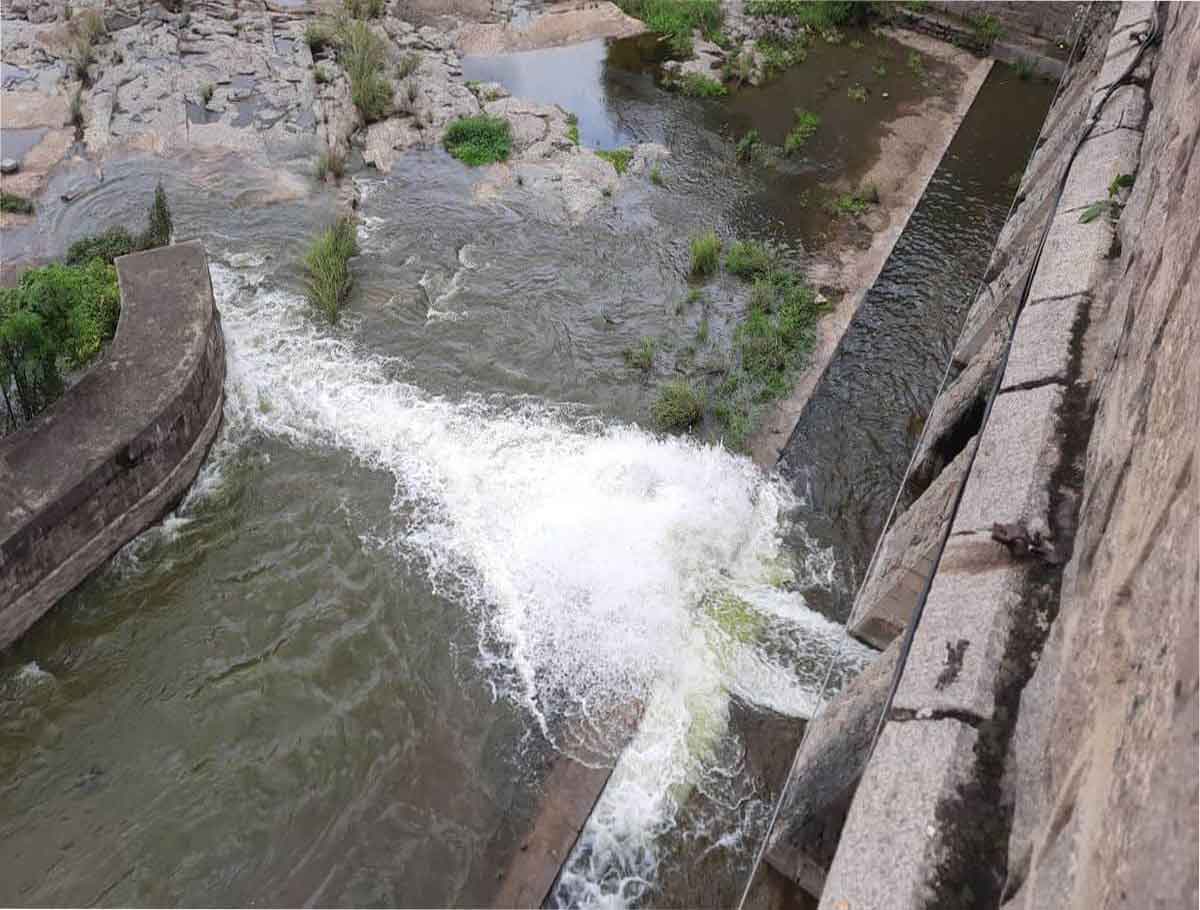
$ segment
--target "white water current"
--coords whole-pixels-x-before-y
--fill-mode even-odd
[[[213,264],[212,275],[228,348],[226,441],[261,432],[299,446],[336,448],[395,478],[393,510],[403,518],[392,538],[367,544],[423,565],[435,590],[466,602],[478,618],[481,657],[499,695],[522,703],[545,736],[566,752],[612,753],[628,740],[631,722],[640,719],[559,884],[558,900],[571,904],[619,906],[643,900],[654,882],[662,841],[691,793],[734,775],[738,755],[728,747],[730,697],[805,718],[816,709],[821,677],[831,657],[846,671],[865,660],[866,649],[846,642],[841,628],[806,607],[796,585],[830,584],[833,556],[814,547],[794,558],[781,545],[795,498],[779,479],[719,447],[580,417],[573,409],[533,401],[451,400],[426,394],[400,361],[375,356],[313,321],[303,300],[242,271]],[[207,475],[220,472],[220,450]]]

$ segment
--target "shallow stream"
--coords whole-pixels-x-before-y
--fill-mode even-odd
[[[305,305],[295,259],[331,210],[326,193],[263,205],[263,175],[242,173],[235,158],[169,162],[139,157],[57,175],[34,228],[5,247],[42,255],[115,222],[137,225],[157,179],[166,184],[179,236],[205,239],[228,349],[225,424],[198,482],[178,511],[134,542],[0,658],[0,904],[486,905],[538,804],[542,778],[559,753],[618,767],[555,895],[561,903],[689,903],[685,891],[654,891],[685,864],[716,853],[732,879],[754,849],[772,793],[751,772],[731,711],[809,717],[829,659],[841,680],[870,656],[833,622],[912,442],[904,429],[924,405],[1009,201],[1004,179],[1022,167],[1049,96],[998,72],[989,81],[835,364],[834,391],[817,394],[787,452],[788,473],[766,473],[723,447],[649,432],[647,405],[703,319],[713,327],[698,356],[718,359],[745,301],[745,286],[724,277],[703,287],[703,304],[686,307],[686,237],[699,229],[770,237],[789,247],[798,266],[822,239],[828,219],[788,204],[809,185],[868,167],[890,111],[930,90],[897,68],[886,108],[855,104],[824,80],[869,58],[846,47],[823,47],[777,83],[714,103],[681,98],[658,89],[641,48],[621,42],[591,50],[574,98],[585,142],[660,141],[671,148],[664,188],[639,181],[573,228],[541,218],[535,204],[471,202],[473,175],[439,150],[406,155],[389,175],[355,176],[362,198],[356,298],[339,327],[320,325]],[[731,140],[753,124],[774,142],[780,106],[817,108],[830,126],[807,158],[774,171],[735,165]],[[662,340],[651,378],[628,368],[621,352],[647,334]],[[855,375],[891,377],[892,397],[878,395]],[[904,52],[866,35],[870,54]],[[538,78],[511,88],[538,98]]]

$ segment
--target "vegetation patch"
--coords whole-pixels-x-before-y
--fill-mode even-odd
[[[758,130],[752,128],[745,133],[736,145],[735,154],[738,161],[745,163],[753,162],[758,159],[762,146],[761,137]]]
[[[797,107],[794,112],[794,125],[785,138],[784,147],[785,154],[790,156],[799,152],[816,132],[820,125],[821,120],[817,114]]]
[[[678,56],[686,58],[693,55],[693,32],[698,29],[710,40],[718,36],[723,17],[719,0],[614,0],[624,13],[644,22],[651,31],[667,37],[672,51]]]
[[[665,181],[659,166],[657,163],[650,169],[649,178],[652,183],[657,186],[665,186]]]
[[[345,156],[334,147],[329,147],[321,152],[318,156],[315,167],[315,175],[318,181],[324,182],[330,175],[339,182],[345,174]]]
[[[807,26],[819,31],[848,25],[865,24],[871,12],[872,3],[866,2],[835,2],[831,0],[746,0],[744,10],[747,15],[762,17],[766,16],[787,18],[794,25]]]
[[[21,196],[4,191],[0,191],[0,212],[19,214],[33,214],[34,210],[34,206],[31,201]]]
[[[353,280],[348,261],[357,254],[356,224],[352,218],[342,217],[315,238],[311,243],[303,262],[308,300],[316,308],[325,315],[331,324],[338,322],[341,309],[347,300],[352,289]]]
[[[974,39],[980,50],[989,51],[993,45],[1003,34],[1002,26],[997,18],[989,14],[985,14],[974,17],[971,21]]]
[[[680,379],[668,382],[661,387],[655,400],[651,407],[651,415],[655,425],[659,430],[667,432],[683,432],[701,421],[704,411],[704,402],[698,391],[688,381]]]
[[[710,275],[716,272],[719,266],[720,253],[722,244],[714,229],[690,237],[691,274],[694,278]]]
[[[754,278],[772,271],[775,260],[774,252],[765,244],[754,241],[739,241],[732,243],[726,256],[725,265],[727,271],[742,278]]]
[[[329,23],[320,20],[311,22],[306,25],[303,38],[311,53],[315,56],[334,44],[334,32]]]
[[[388,57],[386,43],[373,32],[366,22],[359,20],[343,22],[337,33],[337,53],[338,61],[346,71],[351,84],[351,99],[366,124],[383,119],[390,113],[393,100],[393,87],[386,75]]]
[[[410,51],[402,56],[396,68],[396,77],[401,80],[408,78],[419,70],[421,63],[421,58],[420,54],[414,51]]]
[[[926,72],[924,63],[924,59],[920,52],[913,50],[907,55],[906,64],[908,68],[913,74],[919,78],[924,78]]]
[[[720,97],[727,94],[727,88],[718,80],[699,73],[691,72],[685,74],[678,82],[678,89],[686,96],[703,98]]]
[[[362,20],[379,18],[383,16],[386,10],[386,0],[343,0],[343,5],[346,12],[351,18]]]
[[[618,175],[624,175],[627,171],[633,156],[633,150],[626,148],[620,148],[612,150],[599,150],[595,152],[597,156],[611,163]]]
[[[648,336],[640,339],[637,345],[626,349],[623,353],[624,359],[629,366],[648,373],[652,368],[657,345],[654,339]]]
[[[1107,198],[1093,203],[1086,207],[1081,214],[1079,221],[1084,224],[1091,223],[1103,215],[1107,215],[1114,222],[1118,219],[1124,207],[1124,203],[1119,198],[1120,191],[1132,186],[1134,182],[1134,176],[1130,174],[1119,174],[1109,184]]]
[[[776,36],[769,36],[759,39],[756,43],[756,48],[762,57],[764,73],[769,79],[792,65],[804,62],[808,54],[806,34],[801,31],[795,38],[789,39]]]
[[[512,141],[511,126],[505,118],[485,115],[461,118],[451,123],[446,132],[443,140],[446,150],[454,157],[470,166],[479,166],[506,160],[510,156]]]
[[[580,145],[580,135],[578,123],[578,117],[573,113],[568,113],[566,117],[567,129],[566,134],[568,139],[577,147]]]
[[[843,193],[827,200],[824,207],[831,214],[838,216],[856,216],[865,212],[870,206],[879,202],[879,194],[877,188],[871,184],[853,193]]]
[[[115,227],[98,236],[85,238],[70,246],[65,262],[26,271],[17,287],[0,289],[0,397],[7,428],[11,430],[36,416],[62,393],[64,372],[88,365],[113,335],[119,318],[120,296],[113,260],[116,256],[165,244],[170,240],[172,220],[164,191],[158,186],[145,231],[135,237],[122,227]]]

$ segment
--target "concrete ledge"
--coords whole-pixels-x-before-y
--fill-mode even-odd
[[[1048,233],[1042,258],[1033,281],[1028,299],[1030,303],[1088,293],[1097,283],[1105,267],[1105,258],[1112,245],[1113,230],[1107,219],[1102,217],[1088,224],[1081,224],[1077,212],[1065,212],[1060,209]],[[1108,182],[1099,188],[1099,198],[1106,198]]]
[[[1085,310],[1089,300],[1085,295],[1044,302],[1026,307],[1019,320],[1002,383],[1002,392],[1021,387],[1028,388],[1053,382],[1064,384],[1068,382],[1071,365],[1071,347],[1077,321]]]
[[[860,785],[819,905],[822,910],[902,910],[927,906],[941,861],[948,850],[947,833],[939,823],[938,811],[974,774],[977,732],[970,726],[951,719],[887,723]]]
[[[122,308],[116,335],[106,356],[32,425],[0,442],[0,649],[12,643],[61,598],[125,544],[173,506],[190,485],[219,426],[225,373],[224,346],[202,243],[193,241],[117,259]]]
[[[1093,135],[1083,144],[1067,179],[1059,206],[1060,213],[1085,208],[1095,202],[1108,199],[1109,186],[1115,177],[1122,174],[1132,175],[1137,172],[1141,137],[1140,133],[1112,130],[1098,135]]]
[[[989,532],[994,524],[1022,524],[1031,532],[1049,533],[1048,520],[1051,476],[1058,459],[1058,416],[1063,396],[1062,387],[1050,385],[1034,389],[1004,393],[997,397],[989,421],[984,429],[978,452],[953,527],[953,534]]]
[[[1004,547],[978,534],[965,538],[953,538],[949,543],[927,601],[893,706],[920,715],[924,712],[951,712],[985,720],[993,717],[997,684],[1016,607],[1022,602],[1027,576],[1026,563],[1012,561]]]

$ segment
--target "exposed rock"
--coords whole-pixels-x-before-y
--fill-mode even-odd
[[[488,55],[560,46],[601,38],[621,38],[634,36],[647,31],[644,23],[625,14],[612,2],[583,2],[558,3],[529,23],[517,26],[510,22],[481,24],[467,23],[457,32],[457,45],[465,55]]]
[[[665,85],[674,86],[683,84],[689,76],[698,77],[721,83],[723,79],[723,68],[726,58],[726,52],[717,45],[703,37],[697,30],[693,36],[694,55],[686,60],[666,61],[662,67],[662,78]]]
[[[9,175],[17,173],[20,167],[20,166],[17,160],[9,158],[0,160],[0,174]]]

